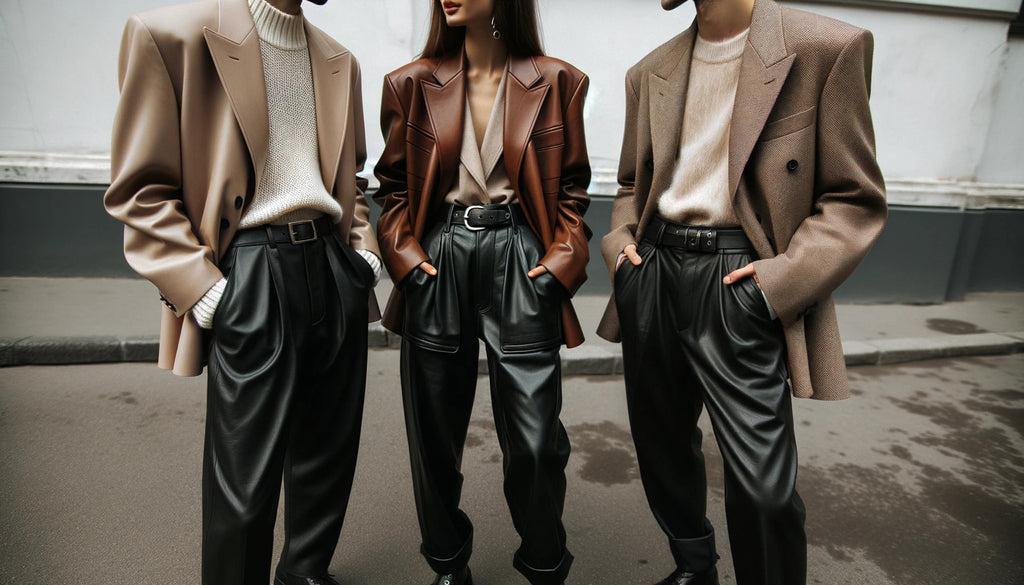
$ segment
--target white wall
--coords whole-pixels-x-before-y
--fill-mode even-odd
[[[996,183],[1024,183],[1024,40],[1017,39],[1009,42],[1002,68],[1003,72],[992,118],[992,122],[981,164],[978,170],[978,180]]]
[[[820,4],[789,4],[832,16],[873,30],[876,39],[873,105],[880,161],[887,178],[983,180],[1024,183],[1020,105],[1023,90],[1024,52],[1017,43],[1008,53],[1004,20]],[[172,0],[1,0],[0,17],[0,151],[35,151],[55,153],[106,153],[116,98],[116,61],[122,24],[131,13],[176,2]],[[591,90],[586,113],[588,141],[595,168],[614,169],[622,133],[624,70],[647,52],[686,27],[693,17],[692,4],[666,14],[657,0],[540,0],[547,53],[568,60],[591,76]],[[375,159],[382,147],[378,119],[381,79],[386,72],[411,60],[421,47],[425,35],[428,0],[332,0],[324,7],[307,5],[307,17],[351,49],[362,62],[369,156]]]

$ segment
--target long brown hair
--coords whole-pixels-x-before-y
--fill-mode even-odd
[[[540,38],[536,5],[535,0],[494,0],[495,26],[501,33],[510,55],[519,57],[540,56],[544,54]],[[442,57],[461,50],[465,39],[465,27],[448,27],[442,5],[439,0],[430,0],[432,7],[429,34],[420,57],[435,58]]]

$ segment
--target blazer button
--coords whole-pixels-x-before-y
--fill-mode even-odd
[[[799,165],[798,161],[794,160],[790,160],[787,164],[787,168],[790,172],[794,172],[798,169]]]
[[[237,196],[234,201],[234,205],[235,209],[241,209],[243,205],[243,199],[241,196]]]
[[[230,223],[226,218],[222,218],[220,222],[220,228],[221,230],[225,230],[229,228],[230,224]]]

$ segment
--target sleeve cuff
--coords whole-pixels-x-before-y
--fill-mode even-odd
[[[361,249],[357,249],[356,252],[359,253],[372,269],[374,274],[374,286],[378,283],[380,279],[382,268],[381,260],[373,253],[367,250]]]
[[[221,278],[191,309],[192,316],[196,323],[203,329],[211,329],[213,325],[213,318],[222,297],[226,283],[226,278]]]

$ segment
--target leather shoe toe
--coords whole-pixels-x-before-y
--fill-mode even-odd
[[[470,570],[467,566],[452,574],[438,575],[432,585],[472,585],[472,579]]]
[[[714,566],[705,571],[695,572],[678,569],[665,579],[655,585],[719,585],[717,570]]]
[[[274,585],[342,585],[330,575],[325,574],[324,576],[312,577],[293,575],[288,573],[277,572],[275,576]]]

